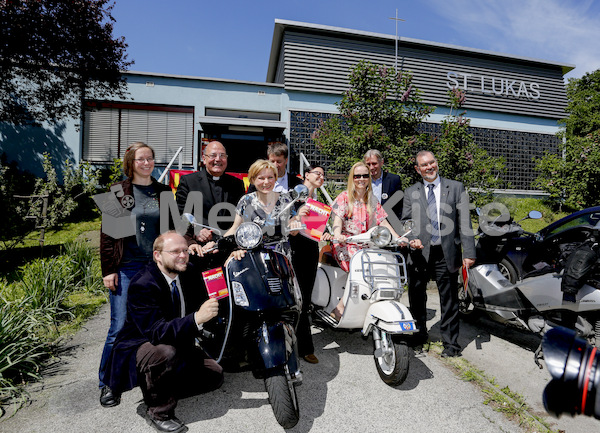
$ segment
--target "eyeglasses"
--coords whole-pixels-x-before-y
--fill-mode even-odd
[[[355,179],[363,178],[367,179],[371,176],[368,174],[354,174],[353,177]]]
[[[317,171],[310,171],[307,173],[314,174],[318,177],[320,177],[325,178],[325,177],[324,173]]]
[[[209,159],[212,160],[217,159],[218,156],[221,159],[227,159],[228,157],[228,155],[224,153],[211,153],[213,154],[208,154],[204,155]]]
[[[183,254],[186,255],[188,254],[188,249],[184,249],[186,250],[168,250],[170,251],[164,250],[160,250],[163,252],[169,253],[170,255],[175,256],[179,256]]]
[[[154,161],[154,158],[152,157],[148,158],[138,158],[134,159],[134,161],[141,164],[141,163],[146,162],[150,163]]]

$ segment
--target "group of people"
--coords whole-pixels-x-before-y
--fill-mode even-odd
[[[189,209],[188,199],[201,199],[203,229],[182,235],[172,231],[159,233],[159,194],[168,188],[151,177],[154,166],[154,150],[144,143],[135,143],[127,149],[123,161],[125,180],[118,185],[125,195],[134,199],[121,201],[136,217],[136,235],[119,240],[101,233],[101,256],[103,280],[110,293],[111,321],[99,369],[100,403],[106,407],[118,405],[123,392],[139,385],[147,407],[147,422],[159,431],[178,432],[186,428],[173,412],[180,397],[215,389],[223,382],[223,369],[202,350],[197,341],[204,324],[218,314],[218,302],[197,287],[203,283],[199,272],[223,264],[223,258],[204,253],[212,243],[211,222],[227,235],[232,234],[243,221],[254,221],[284,241],[282,252],[290,258],[295,269],[302,269],[296,275],[304,300],[297,331],[299,356],[307,362],[317,363],[310,327],[309,306],[319,258],[318,243],[298,234],[301,218],[308,211],[300,204],[280,213],[292,199],[287,191],[302,182],[313,199],[325,180],[325,170],[319,165],[308,167],[300,178],[287,172],[288,148],[279,142],[268,147],[267,159],[254,162],[248,172],[250,186],[246,194],[242,180],[226,174],[228,156],[222,142],[211,141],[202,154],[203,167],[199,171],[182,177],[175,194],[180,214]],[[437,161],[430,151],[421,151],[416,156],[415,168],[424,180],[408,188],[392,208],[394,219],[412,219],[418,224],[405,241],[411,247],[408,256],[410,308],[419,330],[414,340],[415,351],[427,341],[426,283],[434,278],[439,288],[442,314],[440,326],[444,348],[442,356],[459,356],[458,328],[457,272],[461,264],[468,267],[474,263],[475,249],[468,214],[468,197],[462,183],[439,177]],[[332,208],[332,233],[323,234],[323,240],[335,240],[332,246],[335,258],[345,271],[356,247],[345,242],[347,236],[363,233],[377,225],[387,226],[394,236],[398,236],[384,209],[386,201],[402,191],[399,176],[383,171],[383,157],[377,150],[370,150],[350,170],[347,189],[336,198]],[[341,301],[331,315],[339,321],[345,310]],[[233,259],[242,258],[244,251],[232,252]],[[199,255],[199,259],[190,264],[189,254]],[[224,204],[236,207],[233,216]]]

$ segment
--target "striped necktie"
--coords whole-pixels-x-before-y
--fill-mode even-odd
[[[428,204],[427,213],[431,223],[432,228],[431,239],[431,244],[436,244],[439,239],[439,227],[437,209],[436,200],[435,195],[433,190],[434,186],[433,184],[429,184],[428,187],[429,190],[427,200]]]
[[[173,303],[173,309],[175,317],[181,317],[181,300],[179,291],[175,280],[173,280],[171,284],[171,295]]]

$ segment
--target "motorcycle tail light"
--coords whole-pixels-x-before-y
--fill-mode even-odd
[[[350,297],[353,298],[358,298],[359,296],[359,285],[355,283],[352,283],[350,289]]]
[[[245,307],[249,306],[249,301],[245,291],[242,284],[236,281],[235,280],[232,284],[233,299],[236,305]]]

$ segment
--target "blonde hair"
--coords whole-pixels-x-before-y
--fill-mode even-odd
[[[367,211],[370,218],[375,210],[373,203],[373,198],[371,182],[372,180],[370,171],[366,164],[362,160],[354,164],[350,170],[348,180],[347,186],[348,196],[348,216],[351,217],[353,212],[354,202],[359,197],[356,197],[356,193],[354,181],[354,177],[355,169],[359,167],[363,167],[367,169],[367,173],[369,174],[368,182],[366,186],[366,192],[364,200],[367,206]]]
[[[123,159],[123,170],[127,178],[132,179],[134,174],[134,170],[133,169],[135,161],[135,155],[136,151],[142,148],[148,148],[151,150],[153,159],[155,155],[154,149],[150,146],[143,142],[135,142],[129,146],[125,152]]]
[[[265,169],[269,169],[273,172],[276,179],[278,178],[278,172],[276,166],[268,160],[260,159],[253,163],[250,167],[248,171],[248,176],[249,182],[253,184],[255,179],[261,171]]]

